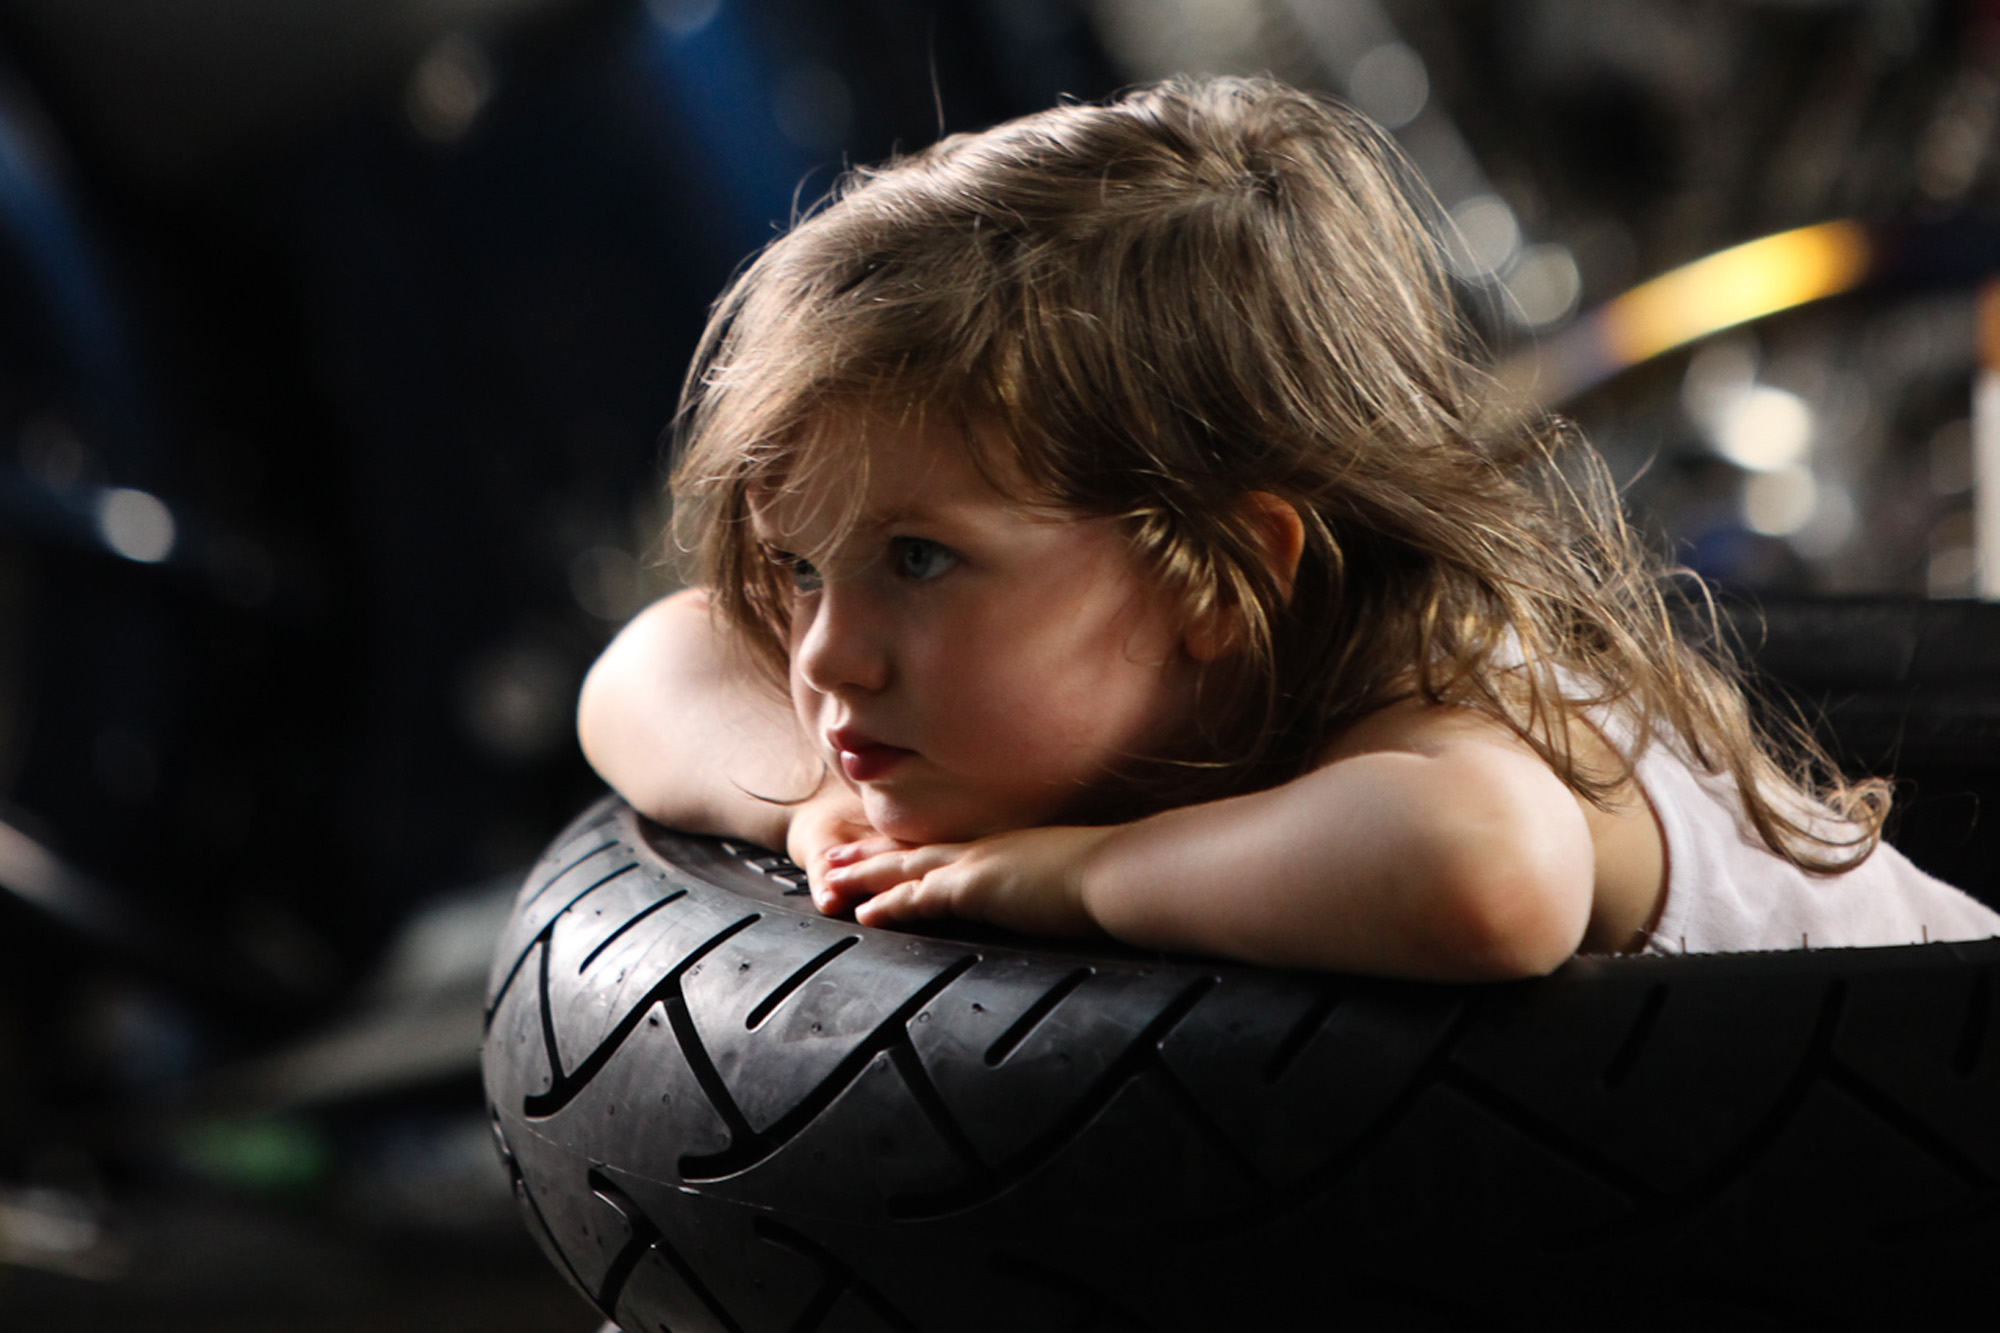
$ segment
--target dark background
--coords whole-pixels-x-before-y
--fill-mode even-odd
[[[1353,97],[1396,129],[1458,227],[1462,295],[1497,356],[1530,355],[1641,279],[1753,236],[1836,217],[1882,225],[1918,258],[1862,291],[1656,358],[1564,403],[1610,458],[1644,525],[1677,558],[1749,594],[1969,596],[1975,295],[1988,267],[2000,101],[2000,10],[1975,0],[1535,0],[1016,0],[427,0],[0,0],[0,1328],[589,1329],[593,1319],[526,1243],[494,1162],[472,1065],[486,948],[521,870],[597,789],[570,738],[574,688],[618,623],[673,583],[661,559],[661,435],[707,304],[734,267],[842,166],[1173,70],[1264,70]],[[1746,467],[1714,410],[1718,387],[1768,389],[1809,443]]]

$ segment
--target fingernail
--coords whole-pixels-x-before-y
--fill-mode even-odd
[[[833,865],[843,864],[854,857],[855,844],[839,844],[829,848],[824,855],[828,864]]]

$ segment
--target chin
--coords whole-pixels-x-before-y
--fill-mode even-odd
[[[1017,823],[981,816],[979,812],[945,810],[920,804],[870,796],[864,798],[864,809],[875,829],[886,836],[908,844],[931,844],[960,843],[1021,826]]]

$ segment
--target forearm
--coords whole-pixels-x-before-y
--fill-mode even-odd
[[[1536,759],[1499,752],[1435,756],[1389,752],[1351,757],[1268,791],[1168,812],[1107,832],[1077,869],[1083,910],[1109,934],[1144,946],[1215,953],[1259,963],[1451,980],[1481,979],[1546,972],[1574,952],[1589,915],[1592,883],[1590,835],[1574,798]]]
[[[1592,831],[1581,802],[1538,756],[1498,724],[1464,711],[1412,705],[1350,729],[1318,769],[1274,788],[1113,826],[1026,828],[956,845],[905,846],[879,839],[834,848],[814,870],[815,901],[830,913],[853,907],[862,923],[881,926],[952,914],[1052,936],[1104,932],[1142,947],[1218,955],[1255,963],[1454,981],[1494,979],[1547,973],[1577,951],[1591,917],[1597,875]]]
[[[703,594],[689,590],[643,611],[609,646],[588,675],[579,699],[578,732],[585,756],[607,783],[647,816],[688,831],[739,837],[769,846],[784,848],[793,808],[825,781],[823,771],[805,746],[786,699],[757,676],[711,618]]]

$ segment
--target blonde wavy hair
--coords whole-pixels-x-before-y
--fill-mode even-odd
[[[1196,720],[1170,754],[1137,756],[1118,782],[1124,810],[1159,808],[1277,784],[1308,769],[1333,736],[1369,713],[1407,696],[1482,710],[1510,726],[1582,797],[1606,804],[1630,775],[1588,771],[1569,744],[1579,710],[1616,710],[1632,729],[1632,747],[1669,742],[1699,769],[1735,779],[1748,825],[1780,857],[1824,874],[1858,865],[1878,842],[1889,795],[1883,782],[1843,783],[1801,725],[1761,734],[1726,652],[1692,646],[1669,610],[1689,584],[1650,558],[1627,525],[1601,459],[1559,421],[1496,422],[1442,263],[1435,210],[1386,136],[1344,105],[1265,79],[1174,79],[1098,104],[1067,104],[845,176],[828,198],[756,257],[717,301],[676,417],[675,535],[763,668],[784,677],[791,575],[760,552],[749,528],[749,496],[762,485],[816,486],[866,464],[856,433],[886,418],[958,429],[986,477],[1030,502],[1120,522],[1138,558],[1190,617],[1233,616],[1238,648],[1204,671]],[[1289,502],[1305,520],[1305,551],[1289,594],[1268,565],[1246,495],[1263,492]]]

